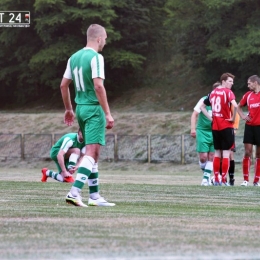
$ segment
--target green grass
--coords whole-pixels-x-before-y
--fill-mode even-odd
[[[256,187],[240,187],[241,173],[237,174],[235,187],[200,187],[201,173],[195,164],[192,170],[174,165],[172,169],[154,166],[154,170],[141,169],[125,170],[100,170],[101,191],[104,197],[116,203],[116,207],[98,207],[78,208],[66,204],[64,199],[72,184],[60,183],[50,180],[46,183],[40,183],[40,168],[31,169],[1,168],[0,176],[0,259],[130,259],[260,259],[259,239],[260,223],[260,210],[259,203],[260,189]],[[86,186],[82,195],[87,201],[88,195],[88,190]]]

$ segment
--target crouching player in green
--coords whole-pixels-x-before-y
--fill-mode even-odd
[[[84,146],[84,142],[81,130],[79,128],[78,133],[68,133],[63,136],[55,143],[51,149],[50,154],[51,159],[55,162],[56,166],[57,166],[58,172],[53,171],[46,168],[42,168],[42,177],[41,181],[46,183],[48,176],[60,182],[74,182],[72,175],[77,169],[77,164],[79,159],[81,155],[81,150]]]

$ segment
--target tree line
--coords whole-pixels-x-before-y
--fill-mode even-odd
[[[0,27],[0,74],[1,104],[25,104],[33,100],[40,100],[44,99],[48,102],[54,102],[60,95],[59,85],[65,69],[67,60],[74,52],[86,45],[86,30],[90,24],[95,23],[101,24],[106,28],[108,36],[107,43],[102,53],[105,59],[106,73],[105,85],[109,96],[114,97],[119,96],[128,89],[142,86],[151,87],[160,80],[162,87],[166,84],[180,84],[180,88],[185,89],[185,84],[190,84],[191,76],[195,74],[200,84],[211,84],[216,81],[223,72],[230,72],[236,75],[236,87],[240,89],[245,88],[245,83],[248,76],[259,73],[260,48],[260,0],[254,0],[139,0],[1,0],[0,5],[0,10],[23,10],[30,11],[31,17],[31,23],[29,28],[8,28]]]

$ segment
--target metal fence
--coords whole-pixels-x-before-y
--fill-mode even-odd
[[[108,134],[106,137],[106,146],[101,148],[100,160],[111,161],[125,161],[123,160],[146,162],[172,162],[182,164],[198,163],[198,156],[196,150],[196,140],[189,135],[126,135]],[[49,158],[49,153],[52,146],[63,134],[0,134],[0,157],[11,158],[20,158],[24,159],[31,158]],[[235,162],[241,162],[242,160],[244,151],[243,140],[243,136],[236,136],[236,145]]]

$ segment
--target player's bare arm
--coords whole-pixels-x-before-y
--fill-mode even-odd
[[[211,121],[212,121],[212,117],[211,116],[208,112],[206,108],[206,105],[203,103],[200,108],[203,114]]]
[[[66,124],[69,126],[71,126],[74,122],[75,115],[74,114],[72,106],[71,99],[70,95],[69,86],[72,80],[63,77],[60,87],[63,101],[65,107],[64,122]]]
[[[232,104],[234,109],[232,115],[233,116],[229,119],[226,119],[227,121],[234,122],[236,118],[237,108],[238,106],[235,100],[232,100],[231,103]]]
[[[114,120],[110,112],[110,110],[107,99],[106,91],[103,84],[103,79],[99,78],[95,78],[93,79],[96,95],[103,110],[105,114],[106,118],[106,127],[107,129],[111,129],[114,125]]]
[[[251,119],[249,115],[245,115],[239,102],[237,109],[237,111],[242,120],[248,121],[252,120]]]
[[[65,152],[62,150],[60,150],[57,156],[57,159],[62,171],[60,174],[64,177],[63,178],[71,176],[71,175],[67,170],[65,166],[64,159]]]
[[[191,130],[190,134],[194,139],[196,136],[196,124],[199,113],[197,111],[193,111],[191,118]]]

